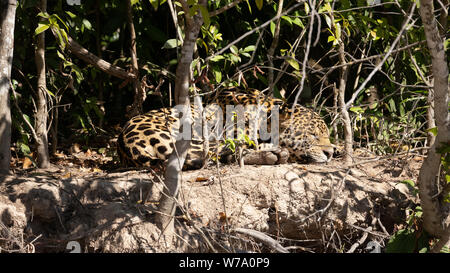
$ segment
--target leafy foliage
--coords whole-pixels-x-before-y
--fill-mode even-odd
[[[105,74],[76,58],[64,50],[69,35],[92,53],[113,64],[130,70],[130,44],[125,1],[87,1],[70,7],[64,0],[49,1],[47,12],[40,12],[36,7],[38,0],[21,1],[17,13],[16,38],[22,42],[16,44],[13,70],[18,102],[22,111],[33,125],[35,69],[29,62],[34,58],[31,46],[36,34],[46,33],[46,63],[51,115],[61,114],[56,122],[60,125],[57,139],[81,139],[87,141],[100,132],[112,132],[127,120],[123,114],[132,101],[132,87],[130,83]],[[281,16],[279,42],[273,58],[275,76],[274,95],[292,102],[301,80],[306,79],[300,102],[314,107],[323,106],[322,113],[330,113],[328,120],[336,122],[337,143],[344,129],[333,114],[333,91],[330,86],[339,80],[338,70],[333,67],[337,63],[336,46],[339,40],[345,43],[348,60],[364,59],[369,56],[382,55],[398,34],[404,20],[404,13],[412,2],[403,0],[397,5],[386,3],[372,7],[365,1],[318,1],[316,23],[320,22],[320,30],[314,29],[310,54],[306,69],[307,75],[302,74],[307,34],[313,7],[306,3]],[[428,92],[424,76],[430,64],[423,41],[423,29],[414,25],[407,32],[401,46],[417,43],[414,47],[393,54],[374,77],[370,85],[358,98],[350,110],[356,143],[361,147],[366,147],[379,154],[409,151],[425,145],[427,100]],[[278,9],[278,1],[245,1],[215,16],[210,16],[210,12],[219,10],[234,1],[230,0],[208,1],[208,8],[199,5],[197,0],[188,1],[189,13],[202,13],[204,21],[197,43],[198,50],[193,63],[193,81],[200,92],[210,92],[226,86],[239,86],[266,89],[268,82],[267,52],[275,35],[275,16]],[[161,94],[159,99],[145,101],[146,109],[159,107],[161,102],[167,106],[170,96],[168,90],[173,81],[178,55],[182,42],[179,35],[184,30],[175,28],[168,1],[145,1],[133,0],[131,3],[137,37],[136,44],[141,78],[145,76],[147,85],[154,87],[146,89],[148,95]],[[350,66],[346,94],[350,95],[359,84],[365,80],[374,64],[374,58]],[[32,144],[31,136],[20,115],[14,111],[14,140],[17,146]],[[179,21],[184,11],[178,1],[174,2]],[[284,11],[298,2],[286,1]],[[161,81],[158,93],[153,89]]]

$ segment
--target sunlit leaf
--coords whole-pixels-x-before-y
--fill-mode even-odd
[[[49,28],[49,24],[39,23],[37,28],[35,30],[35,35],[37,35],[43,32]]]
[[[431,133],[435,136],[437,136],[438,130],[438,128],[436,127],[432,127],[434,128],[427,129],[426,131]]]
[[[222,79],[222,73],[220,71],[216,70],[214,72],[215,78],[217,83],[220,83]]]
[[[230,47],[230,51],[234,54],[238,54],[239,51],[238,48],[234,45]]]
[[[271,22],[270,23],[270,30],[273,37],[275,35],[275,31],[276,25],[273,21]]]
[[[159,0],[149,0],[150,3],[156,12],[157,8],[158,9],[159,4]]]
[[[170,39],[168,40],[164,43],[164,44],[162,48],[166,49],[170,49],[175,48],[179,46],[181,46],[181,41],[176,39]]]
[[[71,18],[72,19],[76,18],[77,16],[73,13],[69,11],[66,11],[66,15],[67,13]]]
[[[289,58],[286,60],[295,70],[299,70],[300,69],[299,64],[295,59]]]
[[[263,0],[255,0],[257,8],[259,9],[257,10],[261,10],[263,6]]]
[[[92,30],[92,26],[90,22],[86,19],[82,19],[84,20],[82,22],[86,29],[87,28],[88,30]]]
[[[250,46],[245,47],[243,51],[244,52],[250,52],[255,51],[256,47],[254,45],[250,45]]]
[[[305,12],[307,15],[308,15],[310,11],[310,7],[309,7],[308,3],[305,2],[304,6]]]
[[[206,7],[201,5],[199,5],[199,8],[202,15],[203,19],[205,25],[208,26],[210,25],[210,20],[209,13]]]

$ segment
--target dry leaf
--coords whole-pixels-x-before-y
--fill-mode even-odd
[[[219,220],[222,222],[226,222],[227,218],[225,213],[223,212],[219,212]]]
[[[68,172],[60,177],[63,179],[66,179],[71,177],[72,176],[71,172]]]
[[[54,156],[58,158],[65,158],[65,157],[64,153],[54,153]]]
[[[204,182],[208,181],[208,178],[204,177],[197,177],[195,180],[195,182]]]
[[[22,168],[25,169],[29,168],[32,164],[32,161],[27,157],[25,157],[22,165]]]
[[[79,153],[81,150],[81,148],[79,144],[78,143],[74,143],[71,147],[70,149],[72,153]]]
[[[98,168],[94,168],[96,167],[92,168],[91,167],[90,171],[95,173],[100,172],[102,172],[102,170]]]

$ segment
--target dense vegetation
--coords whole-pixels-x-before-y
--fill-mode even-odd
[[[278,2],[246,1],[219,15],[210,18],[208,24],[204,24],[197,42],[198,49],[194,67],[194,79],[205,92],[225,86],[239,86],[266,89],[270,72],[276,75],[272,90],[277,97],[283,89],[286,98],[292,101],[299,90],[304,63],[309,9],[306,3],[281,17],[277,44],[270,59],[267,54],[273,43],[277,21],[275,20],[234,44],[221,54],[216,54],[233,41],[276,16]],[[411,1],[391,2],[368,7],[366,1],[324,1],[318,3],[316,22],[312,35],[304,83],[300,103],[309,104],[321,111],[335,130],[332,134],[338,142],[342,131],[333,100],[334,85],[339,79],[337,40],[343,40],[348,62],[355,62],[348,70],[346,97],[350,98],[353,92],[368,76],[400,31]],[[430,64],[422,29],[415,16],[415,22],[401,39],[397,48],[411,47],[392,54],[357,98],[350,110],[356,145],[370,148],[378,153],[397,152],[406,147],[424,147],[426,131],[427,75],[423,72]],[[94,145],[96,137],[124,124],[126,107],[133,102],[133,87],[130,82],[104,73],[80,60],[61,48],[61,43],[47,30],[46,41],[46,53],[48,101],[51,120],[50,145],[53,152],[72,142]],[[55,23],[71,37],[92,53],[118,66],[130,70],[130,34],[127,25],[126,1],[89,1],[80,5],[71,6],[62,0],[48,2],[47,13],[54,15]],[[169,86],[173,83],[177,60],[176,32],[168,5],[154,1],[132,1],[140,77],[146,77],[148,98],[144,103],[144,111],[169,104]],[[33,64],[36,27],[39,19],[38,0],[19,1],[15,34],[17,43],[14,50],[13,75],[16,97],[12,98],[20,109],[13,107],[13,142],[18,156],[29,155],[33,141],[22,115],[32,123],[36,104],[36,68]],[[225,1],[213,1],[208,10],[223,6]],[[285,1],[283,11],[288,10],[296,1]],[[379,54],[364,62],[359,60]],[[98,143],[100,149],[106,143]]]
[[[282,0],[208,1],[205,7],[197,1],[138,0],[82,1],[81,5],[70,5],[64,0],[48,0],[44,7],[41,0],[19,0],[16,14],[15,41],[11,76],[13,91],[10,96],[12,119],[12,157],[15,163],[27,156],[36,167],[42,164],[36,151],[40,137],[37,126],[38,113],[43,109],[48,115],[47,126],[50,161],[58,154],[65,152],[76,142],[85,148],[109,155],[117,160],[112,139],[117,136],[122,125],[133,115],[152,109],[173,104],[176,71],[187,18],[183,13],[202,14],[203,20],[192,63],[191,94],[213,92],[231,86],[257,88],[279,98],[309,106],[320,112],[330,126],[333,142],[337,144],[346,162],[353,162],[352,151],[356,148],[364,148],[377,155],[405,153],[423,151],[434,143],[438,128],[434,122],[431,61],[421,17],[418,12],[420,1],[332,0],[308,1]],[[46,89],[43,96],[39,95],[37,66],[34,62],[39,35],[45,35]],[[435,1],[435,17],[446,50],[448,46],[448,1]],[[82,59],[72,41],[118,68],[123,68],[117,73],[112,73]],[[447,158],[442,156],[443,165],[448,169]]]

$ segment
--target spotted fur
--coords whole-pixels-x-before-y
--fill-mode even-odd
[[[291,161],[298,161],[308,159],[314,162],[321,163],[328,162],[332,157],[333,149],[329,139],[329,132],[325,122],[317,113],[305,107],[297,105],[293,108],[288,105],[284,105],[281,100],[267,97],[255,90],[250,90],[249,94],[232,91],[225,91],[209,101],[218,104],[225,114],[225,105],[264,105],[269,113],[276,104],[280,106],[279,126],[280,132],[279,144],[288,149]],[[122,163],[127,166],[148,166],[165,161],[174,150],[174,137],[169,133],[179,126],[179,119],[171,113],[171,108],[161,108],[133,118],[127,122],[118,138],[118,152]],[[185,163],[185,169],[197,169],[202,167],[207,159],[202,139],[195,136],[194,133]],[[245,111],[245,120],[247,121],[255,119],[255,113]],[[193,110],[194,119],[199,115]],[[246,125],[245,134],[250,134]],[[207,120],[209,115],[213,113],[206,113]],[[270,118],[268,128],[270,128]]]

